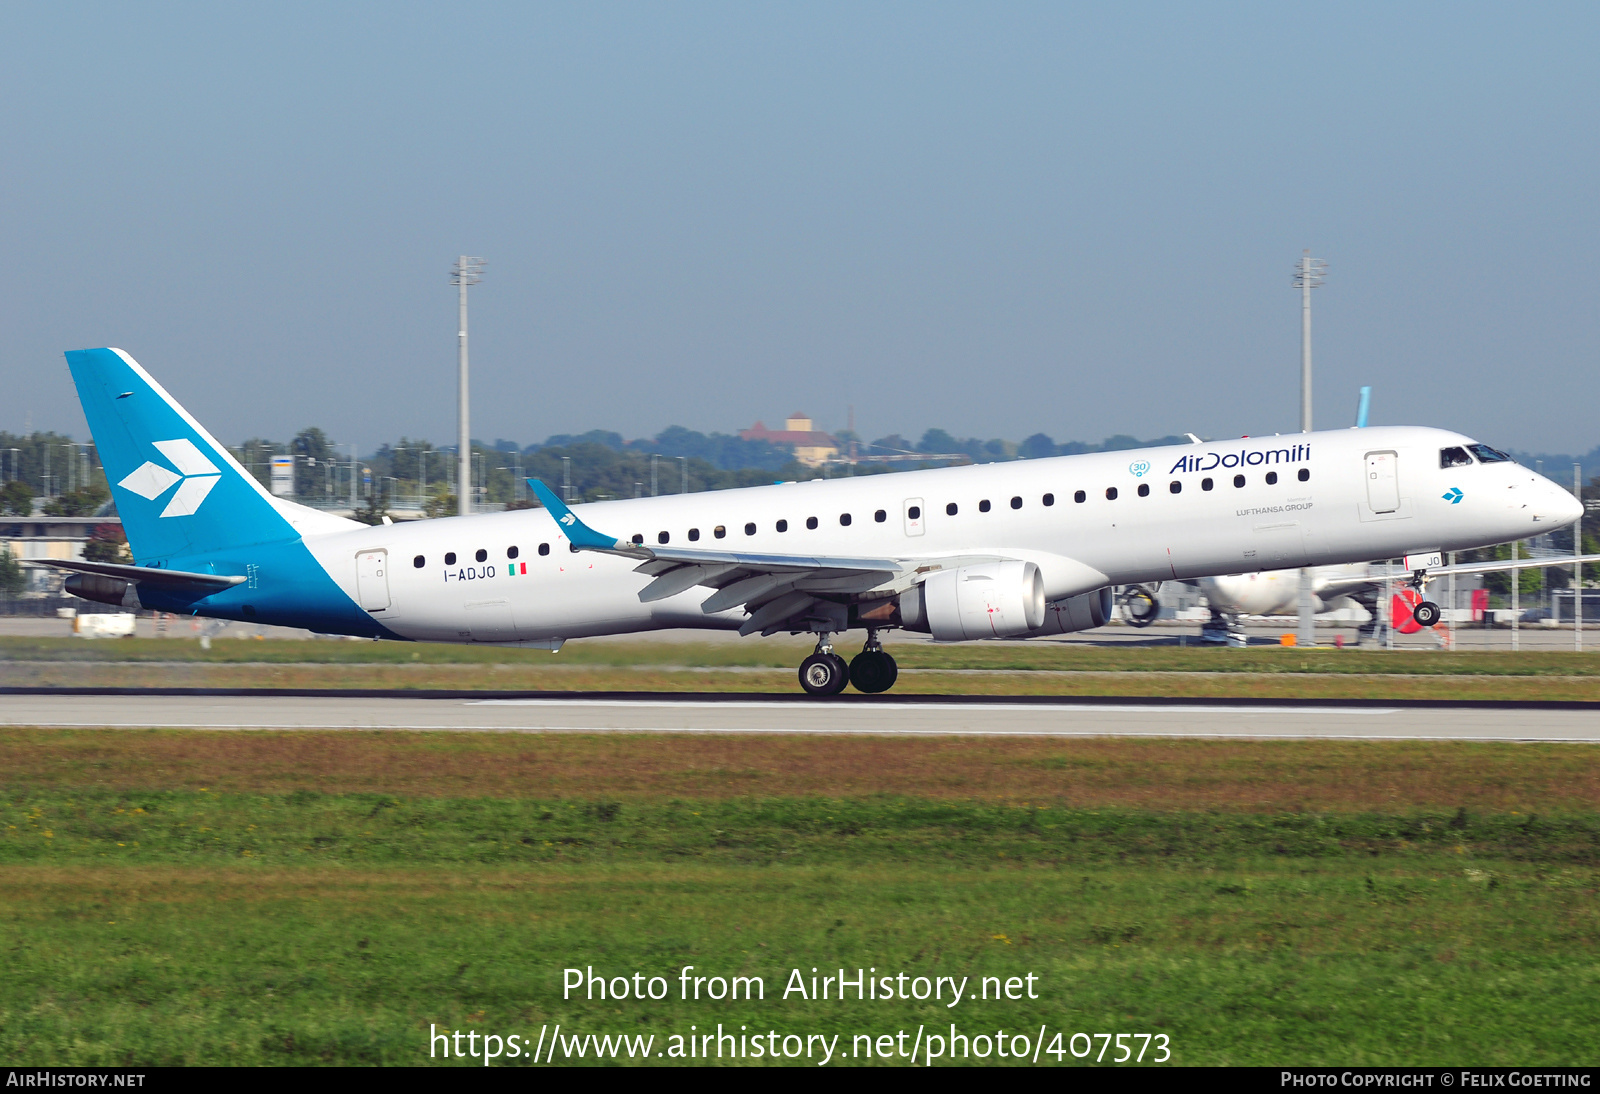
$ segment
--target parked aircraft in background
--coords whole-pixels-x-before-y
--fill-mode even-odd
[[[569,506],[536,479],[529,482],[545,508],[370,527],[274,498],[128,355],[112,348],[69,352],[67,358],[137,564],[47,562],[74,572],[65,586],[79,597],[122,605],[377,638],[559,648],[571,638],[685,627],[737,629],[741,634],[815,633],[817,648],[800,666],[800,683],[811,694],[887,690],[898,672],[879,635],[899,627],[949,641],[1053,635],[1100,626],[1110,613],[1113,586],[1408,555],[1418,586],[1439,569],[1439,553],[1519,539],[1573,523],[1582,507],[1566,490],[1463,435],[1429,427],[1394,427],[1276,436]],[[833,634],[864,630],[865,646],[849,664],[832,649]]]

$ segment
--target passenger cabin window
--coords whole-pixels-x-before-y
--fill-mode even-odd
[[[515,546],[510,546],[507,550],[507,557],[514,560],[519,557],[519,547]]]
[[[952,516],[957,515],[958,511],[958,505],[952,502],[947,504],[946,509],[947,515]]]
[[[781,519],[776,522],[776,531],[782,533],[787,531],[788,527],[788,521]]]
[[[426,563],[425,556],[419,555],[414,557],[414,568],[423,568]]]
[[[846,527],[850,526],[852,522],[851,514],[847,513],[842,513],[839,518],[840,525]]]
[[[1508,455],[1487,445],[1479,443],[1474,443],[1469,446],[1471,452],[1481,463],[1512,462],[1512,458]]]
[[[806,526],[808,530],[815,530],[818,526],[818,518],[814,517],[808,517],[806,521]]]
[[[880,510],[875,511],[874,518],[875,522],[882,523],[886,522],[887,515],[885,510],[880,509]]]
[[[668,543],[670,539],[670,534],[666,531],[660,531],[658,534],[658,543],[664,545]]]
[[[747,536],[754,536],[756,533],[757,524],[753,523],[747,523],[744,527],[744,531]]]
[[[550,547],[548,542],[544,542],[539,545],[538,550],[538,554],[541,556],[548,556],[550,552]]]
[[[1082,490],[1077,490],[1074,495],[1074,499],[1075,503],[1084,503],[1086,500],[1086,492]]]
[[[1234,476],[1233,481],[1234,488],[1243,488],[1246,483],[1245,475],[1239,474]]]
[[[1023,505],[1021,496],[1014,496],[1011,500],[1010,504],[1012,509],[1020,509]]]
[[[1469,466],[1474,462],[1463,447],[1447,447],[1440,450],[1440,469],[1447,469],[1456,467]]]
[[[1308,468],[1301,468],[1298,472],[1297,477],[1299,481],[1304,482],[1309,481],[1310,476],[1310,472]]]
[[[642,544],[644,539],[643,534],[634,534],[631,538],[631,542],[637,545]]]
[[[1201,487],[1203,491],[1211,491],[1214,487],[1214,480],[1208,477],[1201,480]]]
[[[910,506],[907,511],[907,517],[912,520],[918,520],[921,516],[921,510],[919,506]]]
[[[1107,500],[1116,500],[1118,496],[1118,489],[1115,487],[1110,487],[1106,489],[1105,494]]]
[[[697,528],[692,528],[688,530],[687,536],[690,542],[697,542],[700,537],[700,530]]]
[[[475,556],[476,561],[481,563],[486,561],[487,557],[487,553],[486,549],[481,549],[481,548],[476,551]]]
[[[1179,494],[1182,490],[1182,482],[1174,479],[1169,485],[1169,492],[1173,494]]]
[[[715,538],[720,539],[726,537],[726,526],[719,525],[714,528],[713,534]]]
[[[448,552],[444,557],[445,566],[455,565],[457,556],[454,552]]]
[[[1137,492],[1140,497],[1148,497],[1150,493],[1150,487],[1148,483],[1141,483],[1138,488]]]
[[[1042,498],[1042,504],[1046,507],[1050,507],[1054,505],[1055,499],[1053,493],[1045,493]]]
[[[989,512],[991,508],[991,504],[989,500],[985,499],[979,502],[978,507],[979,511],[983,513]]]
[[[1277,471],[1268,471],[1265,476],[1265,480],[1268,485],[1273,485],[1277,483],[1278,479]]]

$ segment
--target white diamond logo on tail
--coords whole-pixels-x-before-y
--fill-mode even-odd
[[[180,476],[168,469],[147,461],[123,479],[119,485],[149,500],[154,500],[179,480]]]
[[[186,477],[190,476],[219,474],[219,470],[189,439],[179,439],[153,442],[154,446]]]
[[[154,502],[175,484],[179,484],[160,516],[164,518],[192,515],[222,477],[216,465],[188,439],[179,439],[153,442],[153,446],[179,470],[180,474],[150,461],[145,462],[122,480],[118,485]]]
[[[161,517],[186,516],[195,512],[208,494],[220,479],[220,475],[212,475],[185,478],[162,513]]]

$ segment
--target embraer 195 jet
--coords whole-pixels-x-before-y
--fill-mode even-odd
[[[369,526],[275,498],[125,352],[104,347],[65,354],[137,565],[54,560],[43,564],[74,571],[64,585],[81,598],[125,606],[384,639],[497,644],[557,650],[568,639],[670,628],[727,628],[744,634],[815,633],[818,647],[800,666],[800,684],[811,695],[886,691],[897,671],[878,636],[894,628],[924,632],[941,641],[1047,636],[1104,625],[1116,585],[1406,556],[1415,586],[1442,571],[1439,554],[1527,537],[1571,524],[1582,510],[1571,494],[1485,445],[1447,430],[1413,427],[1351,429],[567,506],[538,479],[528,482],[545,508]],[[847,630],[865,630],[865,648],[847,664],[829,639]],[[1426,601],[1414,613],[1425,625],[1438,615]]]

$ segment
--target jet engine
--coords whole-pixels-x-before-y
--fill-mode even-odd
[[[1105,625],[1112,614],[1114,602],[1113,590],[1109,587],[1104,588],[1046,604],[1045,623],[1041,627],[1029,632],[1029,637],[1040,637],[1048,635],[1070,633],[1091,629]]]
[[[1159,586],[1158,582],[1154,590],[1148,586],[1138,585],[1129,586],[1124,589],[1121,599],[1125,612],[1125,618],[1128,625],[1138,628],[1147,627],[1158,618],[1160,611],[1160,603],[1156,596]]]
[[[929,633],[938,641],[955,641],[1018,636],[1036,631],[1048,621],[1042,575],[1033,562],[1005,561],[967,566],[935,572],[899,597],[899,614],[902,627]]]

